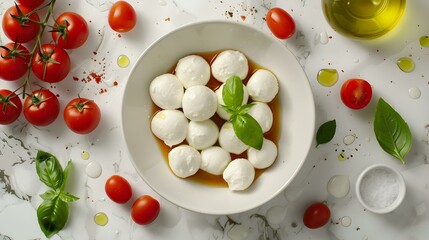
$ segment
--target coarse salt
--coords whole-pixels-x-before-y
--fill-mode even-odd
[[[391,172],[384,169],[373,169],[366,174],[361,181],[360,192],[363,201],[369,206],[378,209],[383,209],[389,207],[398,198],[400,185],[398,180],[395,174]]]

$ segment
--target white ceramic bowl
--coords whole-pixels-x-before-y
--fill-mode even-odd
[[[257,207],[271,199],[279,193],[290,183],[297,173],[305,160],[313,139],[315,123],[315,110],[312,92],[305,74],[294,56],[280,41],[269,35],[248,25],[226,21],[208,21],[195,23],[181,27],[162,37],[150,46],[140,57],[134,66],[129,76],[123,97],[122,108],[122,120],[123,134],[134,166],[145,182],[164,198],[181,207],[197,212],[211,214],[231,214],[245,211]],[[233,192],[227,188],[209,186],[176,177],[170,170],[150,129],[150,124],[152,104],[149,94],[149,85],[153,78],[168,71],[180,58],[193,53],[217,51],[217,50],[232,49],[241,51],[251,60],[275,73],[280,83],[281,121],[278,158],[275,163],[258,178],[247,190],[240,192]]]
[[[374,213],[383,214],[394,211],[402,202],[405,196],[406,190],[406,186],[402,175],[395,169],[387,165],[381,164],[377,164],[369,166],[359,176],[356,183],[356,194],[359,201],[364,208]]]

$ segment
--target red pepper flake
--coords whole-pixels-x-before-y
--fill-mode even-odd
[[[76,81],[80,80],[79,79],[78,77],[73,76],[73,80]]]
[[[241,21],[245,21],[246,20],[246,16],[242,15],[239,17],[243,20]]]
[[[97,55],[97,52],[95,51],[92,52],[94,53],[92,54]]]
[[[123,36],[120,34],[118,34],[118,37],[121,38]]]
[[[107,91],[107,89],[105,89],[101,88],[99,92],[101,94],[108,92]]]
[[[331,39],[334,37],[330,36],[327,38]]]
[[[104,78],[104,74],[99,74],[92,72],[88,75],[90,76],[86,79],[90,78],[88,79],[91,80],[91,78],[95,80],[97,84],[101,83],[103,78]]]
[[[171,20],[170,17],[168,17],[164,19],[166,20],[164,21],[168,21],[169,22]]]
[[[113,85],[116,86],[118,86],[118,82],[116,81],[114,81]]]

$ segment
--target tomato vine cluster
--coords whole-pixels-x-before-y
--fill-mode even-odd
[[[7,81],[24,80],[19,88],[13,91],[6,89],[0,89],[0,124],[10,124],[17,119],[22,111],[28,122],[36,126],[46,126],[55,121],[60,112],[60,105],[56,95],[47,89],[39,89],[27,94],[26,89],[31,87],[29,81],[31,73],[41,81],[49,83],[56,83],[65,79],[71,70],[71,61],[67,50],[81,47],[89,37],[89,29],[86,20],[80,15],[74,12],[64,12],[54,19],[53,11],[56,0],[51,0],[45,4],[43,0],[17,0],[14,6],[9,7],[3,14],[2,24],[3,32],[12,41],[0,47],[0,78]],[[64,108],[64,119],[68,127],[76,133],[85,134],[90,132],[96,128],[100,120],[100,111],[97,105],[92,101],[78,97],[72,101]],[[42,42],[41,38],[48,28],[52,40],[48,43]],[[21,89],[24,100],[23,106],[18,96]],[[46,8],[45,14],[42,19],[39,15]]]

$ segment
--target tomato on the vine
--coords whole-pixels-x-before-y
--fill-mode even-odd
[[[122,1],[116,1],[112,6],[109,12],[108,18],[108,22],[110,26],[114,31],[119,32],[127,32],[133,29],[137,22],[137,18],[136,13],[134,9],[128,2]]]
[[[368,105],[371,100],[372,96],[372,89],[370,84],[366,80],[360,79],[350,79],[345,81],[342,86],[340,95],[343,102],[346,106],[352,109],[361,109]]]
[[[67,52],[61,47],[51,44],[43,44],[38,52],[34,56],[32,60],[32,70],[36,77],[43,81],[50,83],[58,82],[62,80],[67,76],[70,71],[71,65],[70,58]]]
[[[22,5],[23,5],[32,9],[34,9],[40,6],[45,0],[15,0]]]
[[[123,204],[130,200],[132,196],[132,191],[131,186],[128,181],[124,178],[118,175],[112,175],[112,176],[108,178],[105,184],[105,191],[109,198],[113,201],[117,203]]]
[[[135,200],[135,201],[132,206],[131,211],[131,216],[135,223],[142,225],[146,225],[151,223],[156,219],[159,214],[160,210],[160,206],[159,202],[155,199],[148,195],[144,195]]]
[[[292,17],[284,10],[280,8],[271,8],[266,15],[266,21],[269,28],[273,35],[280,39],[286,39],[292,36],[295,32],[296,28],[295,23]]]
[[[98,106],[93,100],[89,100],[85,98],[80,98],[80,97],[72,100],[68,103],[64,110],[63,116],[66,124],[73,132],[80,134],[86,134],[91,132],[96,129],[100,121],[101,117],[100,110]]]
[[[80,15],[76,13],[72,12],[64,12],[56,19],[54,27],[51,32],[52,38],[56,42],[58,46],[62,47],[65,49],[72,49],[77,48],[83,45],[86,41],[88,37],[89,33],[88,25],[84,18]]]
[[[22,110],[22,105],[21,101],[17,95],[13,92],[9,90],[5,89],[0,89],[0,124],[4,125],[9,124],[13,122],[19,117]]]
[[[319,228],[323,226],[329,222],[331,214],[329,208],[326,204],[321,202],[317,202],[309,206],[306,210],[303,216],[303,222],[305,226],[311,229]]]
[[[26,73],[28,65],[30,59],[28,50],[22,45],[18,43],[9,43],[0,47],[0,78],[10,81],[19,79]]]
[[[40,25],[36,23],[40,21],[38,14],[36,12],[32,12],[32,9],[22,5],[15,5],[6,10],[3,14],[3,19],[2,24],[3,30],[5,34],[10,40],[22,43],[28,42],[36,37],[40,29]],[[31,14],[27,16],[30,12]]]
[[[34,91],[31,95],[27,96],[24,102],[24,115],[28,122],[36,126],[46,126],[54,122],[59,114],[60,110],[60,105],[58,100],[55,94],[50,91],[46,89],[43,89]]]

